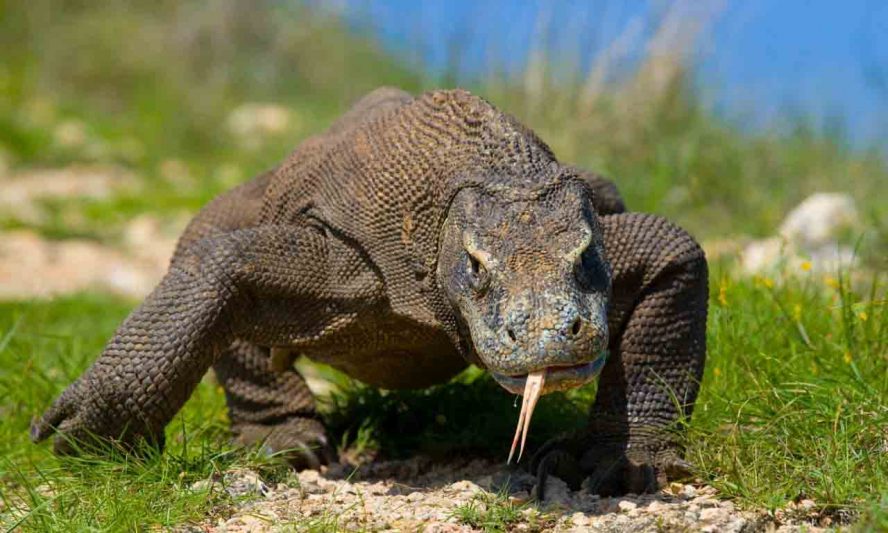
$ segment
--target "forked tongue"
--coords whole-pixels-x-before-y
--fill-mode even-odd
[[[529,374],[526,380],[522,404],[517,426],[507,463],[509,464],[513,456],[520,437],[521,445],[517,462],[519,462],[523,453],[532,415],[538,400],[541,395],[544,386],[546,370],[544,369]]]

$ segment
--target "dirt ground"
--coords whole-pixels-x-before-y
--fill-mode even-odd
[[[481,460],[462,459],[440,464],[421,457],[407,460],[371,463],[354,471],[338,467],[323,472],[303,471],[278,484],[265,483],[254,471],[231,471],[218,479],[201,481],[192,486],[193,490],[225,491],[242,500],[230,514],[188,527],[182,531],[234,532],[287,530],[291,529],[452,532],[467,532],[502,528],[509,531],[709,531],[716,532],[777,531],[824,531],[835,525],[835,518],[818,515],[813,501],[805,500],[774,512],[741,510],[733,502],[719,499],[716,489],[703,485],[673,483],[657,493],[610,498],[589,494],[586,490],[572,491],[558,478],[549,478],[547,485],[547,500],[541,504],[530,501],[534,478],[523,471],[508,471],[503,465]]]

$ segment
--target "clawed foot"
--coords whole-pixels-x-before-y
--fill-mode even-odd
[[[234,425],[232,429],[237,443],[245,446],[260,443],[265,453],[282,457],[296,470],[317,469],[322,465],[329,465],[338,462],[338,457],[334,448],[329,442],[323,425],[317,420],[305,418],[295,418],[279,424],[271,425],[250,424],[246,423]]]
[[[30,428],[30,437],[33,442],[40,442],[54,435],[53,450],[58,455],[76,455],[86,452],[105,456],[113,449],[138,455],[145,455],[164,448],[164,434],[162,428],[158,431],[152,431],[147,424],[141,423],[121,414],[122,409],[107,402],[81,378],[68,387],[42,416],[33,421]]]
[[[584,487],[590,492],[603,496],[614,496],[631,493],[638,494],[656,491],[670,480],[684,479],[691,475],[692,466],[681,458],[671,449],[656,451],[643,443],[626,443],[605,439],[573,436],[555,439],[546,444],[535,454],[530,463],[530,470],[537,478],[536,496],[539,501],[545,500],[545,487],[548,476],[554,476],[564,480],[573,491]]]

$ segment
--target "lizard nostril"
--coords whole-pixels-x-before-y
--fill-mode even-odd
[[[582,326],[581,318],[580,317],[576,317],[573,322],[570,330],[572,335],[575,336],[579,334],[581,330]]]
[[[506,329],[506,333],[508,337],[512,342],[516,342],[517,340],[514,330],[510,327]]]

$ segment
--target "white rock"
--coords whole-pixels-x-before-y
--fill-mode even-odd
[[[680,495],[684,498],[689,499],[695,498],[697,496],[697,492],[695,487],[689,484],[682,486]]]
[[[577,512],[571,515],[570,519],[571,523],[575,526],[588,526],[591,522],[590,518],[583,513]]]
[[[859,219],[856,207],[853,199],[850,195],[842,193],[817,193],[808,197],[788,214],[781,225],[778,234],[788,242],[804,249],[814,249],[834,242],[841,231],[857,225]]]
[[[707,508],[702,510],[699,514],[699,519],[704,522],[718,522],[726,515],[726,511],[719,508]]]
[[[729,501],[723,501],[718,504],[720,508],[729,512],[733,512],[735,510],[735,506],[733,502]]]
[[[226,472],[223,477],[223,485],[228,493],[235,498],[246,496],[260,495],[263,496],[268,495],[270,491],[268,487],[262,480],[257,473],[249,470],[233,470],[235,471]]]
[[[859,227],[859,217],[853,200],[849,195],[841,193],[818,193],[810,196],[788,213],[781,225],[776,236],[751,242],[743,250],[740,255],[741,268],[748,274],[756,274],[783,269],[798,269],[804,262],[808,262],[812,270],[820,272],[830,272],[853,266],[855,258],[852,248],[841,245],[838,240],[842,233]]]
[[[803,499],[798,503],[798,507],[804,511],[809,511],[815,508],[816,504],[813,500],[809,499]]]
[[[629,500],[620,500],[617,505],[620,511],[625,512],[631,511],[637,508],[638,504],[633,501]]]
[[[777,237],[773,237],[756,241],[749,243],[740,255],[740,263],[744,272],[751,274],[763,272],[775,268],[780,264],[785,262],[786,252],[786,245],[784,241]]]

